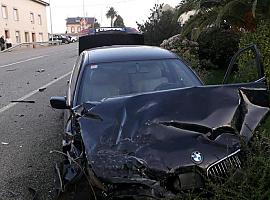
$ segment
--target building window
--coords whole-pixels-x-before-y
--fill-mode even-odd
[[[41,15],[38,15],[38,24],[41,25],[42,25],[42,20]]]
[[[7,20],[8,16],[7,6],[3,5],[1,7],[2,12],[2,16],[5,20],[6,18]]]
[[[75,29],[72,25],[71,29],[71,33],[75,33]]]
[[[43,33],[39,33],[39,42],[43,42]]]
[[[30,21],[33,25],[34,23],[34,13],[31,12],[30,15]]]
[[[10,38],[10,34],[9,30],[5,30],[5,38]]]
[[[15,32],[16,43],[21,43],[20,32],[18,31]]]
[[[29,32],[25,32],[25,42],[30,42]]]
[[[14,8],[13,11],[13,16],[15,21],[19,21],[19,16],[18,9]]]
[[[80,33],[81,29],[80,25],[78,28],[77,26],[77,32]]]

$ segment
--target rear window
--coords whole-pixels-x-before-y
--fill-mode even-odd
[[[99,101],[104,98],[148,92],[187,87],[198,86],[202,84],[192,71],[179,59],[167,59],[165,60],[133,61],[107,63],[93,64],[85,67],[79,89],[78,98],[77,97],[78,104],[88,101]]]

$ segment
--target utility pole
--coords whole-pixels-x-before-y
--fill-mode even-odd
[[[83,0],[83,14],[84,20],[83,29],[85,29],[86,18],[85,13],[85,0]]]
[[[51,34],[52,42],[54,40],[53,36],[53,32],[52,19],[51,6],[51,0],[49,0],[49,4],[50,18],[50,22],[51,30]]]

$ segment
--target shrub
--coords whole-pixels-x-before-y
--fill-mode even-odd
[[[214,188],[214,192],[216,197],[215,199],[233,199],[237,200],[248,199],[270,199],[270,190],[269,186],[270,182],[270,159],[269,155],[270,151],[269,147],[269,139],[268,139],[257,133],[258,135],[254,137],[252,142],[250,146],[245,149],[244,151],[247,157],[245,164],[243,168],[240,172],[240,176],[235,177],[237,178],[232,178],[221,187],[217,188],[218,187]]]
[[[202,66],[199,59],[198,52],[199,46],[198,48],[198,43],[196,42],[191,41],[184,37],[179,34],[178,34],[166,40],[164,40],[160,46],[173,52],[177,54],[187,62],[190,66],[199,76],[203,81],[207,80],[208,74],[208,73]]]
[[[197,41],[199,44],[199,56],[200,60],[209,60],[215,65],[205,66],[205,67],[209,69],[210,69],[216,66],[216,68],[227,68],[229,63],[232,56],[237,52],[239,43],[240,35],[229,30],[225,30],[224,28],[210,28],[205,30],[205,31],[201,33]]]
[[[242,48],[252,43],[256,44],[261,53],[262,57],[262,62],[264,66],[266,77],[268,81],[268,85],[270,81],[270,22],[261,22],[257,27],[257,28],[256,32],[244,33],[240,40],[240,48]],[[245,78],[248,82],[250,78],[249,73],[247,73],[246,63],[248,58],[247,57],[247,56],[240,60],[239,65],[239,74],[246,74]]]

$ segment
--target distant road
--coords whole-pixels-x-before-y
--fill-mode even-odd
[[[28,189],[29,187],[37,191],[40,199],[52,199],[53,179],[53,164],[62,157],[48,152],[55,149],[61,150],[61,135],[63,130],[63,126],[62,122],[63,112],[52,109],[49,104],[49,97],[57,95],[65,95],[66,84],[73,66],[76,60],[78,52],[77,43],[72,44],[32,49],[25,49],[4,53],[0,53],[0,152],[0,200],[22,200],[28,200],[32,199]],[[17,100],[33,101],[36,103],[12,103],[12,101],[19,101]],[[41,93],[38,89],[42,89]]]

